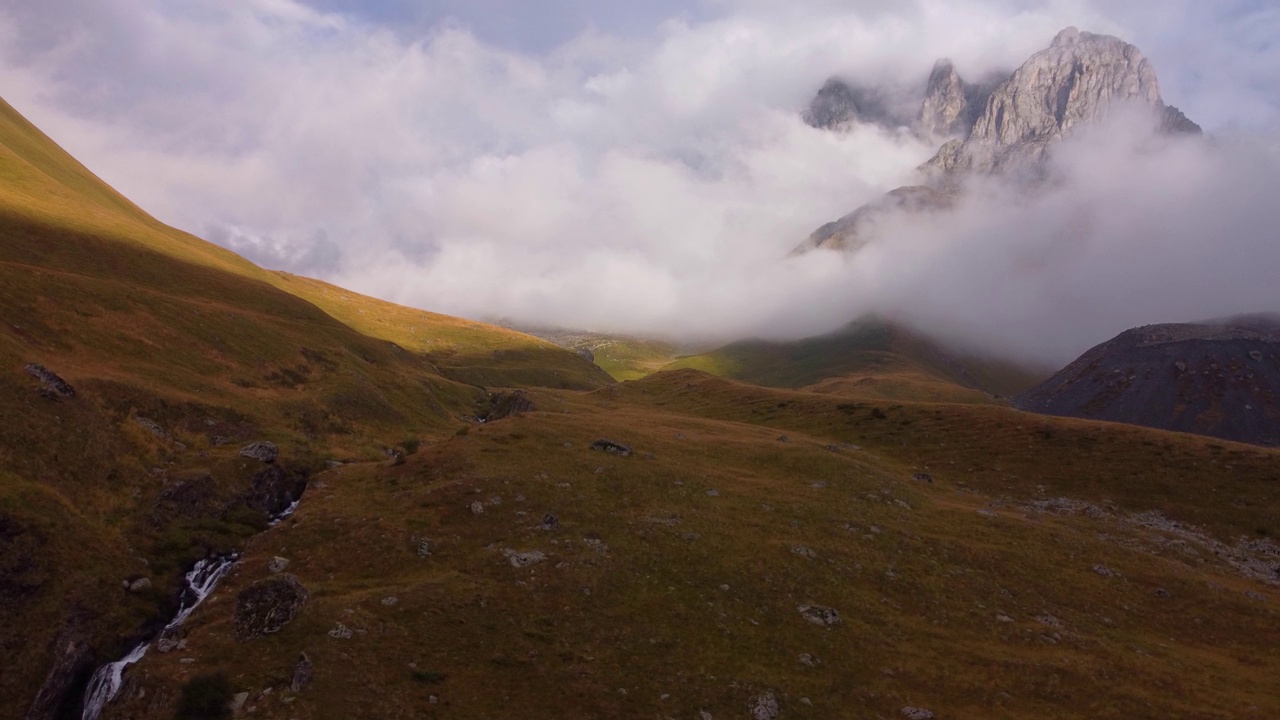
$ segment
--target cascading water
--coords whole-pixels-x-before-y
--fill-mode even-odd
[[[180,597],[179,610],[161,632],[161,637],[178,628],[213,591],[218,583],[239,559],[240,555],[234,552],[227,555],[210,557],[199,560],[185,576],[185,587]],[[123,670],[143,658],[150,646],[150,642],[142,642],[123,658],[99,668],[90,679],[84,698],[82,720],[98,720],[103,709],[118,693],[123,683]],[[301,499],[294,501],[270,520],[269,525],[274,526],[295,512]]]
[[[226,574],[239,558],[239,553],[200,559],[185,576],[185,587],[180,597],[179,611],[165,627],[161,634],[167,633],[179,627],[212,592],[221,578]],[[140,644],[122,659],[99,668],[91,678],[86,690],[82,716],[82,720],[97,720],[106,704],[114,698],[122,686],[124,669],[140,660],[150,647],[149,641]]]

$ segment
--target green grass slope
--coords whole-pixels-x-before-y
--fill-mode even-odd
[[[868,316],[833,333],[789,342],[754,340],[739,341],[704,354],[681,358],[665,366],[665,370],[696,369],[722,377],[760,385],[784,388],[806,388],[825,393],[893,399],[950,402],[994,402],[993,395],[1008,396],[1031,387],[1043,377],[1038,373],[1001,360],[963,356],[946,351],[939,344],[901,326]]]
[[[319,285],[265,271],[232,253],[159,223],[103,183],[12,110],[0,103],[0,454],[0,648],[7,668],[0,676],[0,717],[24,717],[69,637],[89,648],[85,663],[114,658],[131,638],[170,609],[184,567],[211,549],[230,549],[263,528],[263,514],[247,508],[245,498],[260,464],[237,457],[236,449],[252,440],[270,439],[282,448],[282,463],[299,472],[315,470],[328,458],[365,460],[383,456],[384,447],[411,446],[421,437],[453,431],[463,417],[484,413],[490,404],[486,386],[531,385],[595,388],[611,382],[601,369],[529,336],[342,293],[342,303],[354,308],[347,325],[311,301]],[[49,368],[76,388],[75,397],[44,397],[40,381],[24,370],[31,362]],[[120,583],[137,574],[152,579],[152,591],[126,594]],[[397,341],[406,327],[425,339],[421,346]],[[425,346],[433,339],[449,342],[450,353],[430,353]]]
[[[854,403],[830,395],[755,387],[683,370],[588,394],[534,391],[538,410],[435,441],[404,465],[355,465],[328,472],[293,520],[253,539],[248,556],[188,628],[188,652],[146,657],[113,717],[169,718],[173,702],[153,702],[205,673],[223,673],[234,692],[247,693],[246,711],[259,718],[490,717],[748,717],[755,698],[772,693],[786,718],[901,717],[903,707],[927,708],[940,718],[1265,717],[1280,711],[1272,685],[1280,660],[1276,581],[1242,568],[1250,557],[1265,566],[1277,526],[1278,452],[1144,429],[1038,417],[1000,406]],[[284,556],[312,599],[280,633],[237,643],[232,632],[236,594],[270,574],[265,564],[274,555]],[[314,664],[314,681],[299,692],[289,688],[294,664],[304,651]],[[618,458],[589,448],[601,436],[628,443],[636,454]],[[832,608],[841,622],[825,626],[805,619],[803,606]],[[546,558],[528,565],[512,564],[509,554],[537,552]]]

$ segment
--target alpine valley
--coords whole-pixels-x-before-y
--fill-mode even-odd
[[[939,339],[888,314],[853,317],[833,332],[792,342],[744,339],[715,348],[555,327],[514,329],[395,305],[305,277],[271,270],[157,220],[99,179],[7,104],[0,103],[0,718],[12,718],[630,718],[1269,718],[1280,714],[1280,326],[1270,306],[1250,316],[1138,327],[1101,343],[1059,372]],[[1153,65],[1124,40],[1068,28],[1013,72],[969,80],[940,60],[903,108],[896,93],[831,78],[815,96],[804,121],[835,134],[865,123],[906,129],[939,148],[912,183],[819,228],[795,252],[836,262],[893,241],[893,218],[951,213],[976,177],[1033,195],[1055,184],[1052,157],[1081,132],[1120,112],[1133,113],[1156,137],[1207,143],[1198,126],[1163,100]]]

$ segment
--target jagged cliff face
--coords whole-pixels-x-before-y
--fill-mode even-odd
[[[929,79],[916,123],[917,131],[927,137],[937,137],[968,136],[976,119],[1000,81],[975,83],[969,83],[962,78],[950,60],[942,59],[936,63]]]
[[[912,124],[912,119],[893,98],[894,93],[883,87],[861,87],[833,77],[827,80],[803,114],[804,121],[812,127],[839,132],[847,131],[857,124],[869,124],[891,129]]]
[[[922,137],[950,138],[921,169],[925,176],[920,186],[904,188],[912,198],[928,197],[940,201],[903,203],[892,193],[820,228],[796,250],[802,252],[817,248],[855,250],[868,243],[887,215],[897,212],[936,212],[951,207],[962,178],[973,173],[996,174],[1024,179],[1043,176],[1050,149],[1059,141],[1125,107],[1149,110],[1154,130],[1172,133],[1200,133],[1200,128],[1177,109],[1164,104],[1154,68],[1136,47],[1115,37],[1082,32],[1072,26],[1059,33],[1048,48],[1035,54],[1007,78],[975,84],[966,82],[949,60],[941,60],[933,67],[914,128]],[[857,97],[843,83],[829,81],[804,117],[811,125],[837,130],[868,119],[857,111]],[[934,189],[932,193],[921,192],[921,187]]]
[[[1041,164],[1050,145],[1079,128],[1098,121],[1121,106],[1134,105],[1151,109],[1158,125],[1176,129],[1191,129],[1182,113],[1163,105],[1155,70],[1136,47],[1114,37],[1081,32],[1073,27],[1060,32],[1049,48],[1034,55],[990,95],[961,145],[946,147],[927,165],[947,172],[958,170],[997,171],[1007,167],[1025,170]]]

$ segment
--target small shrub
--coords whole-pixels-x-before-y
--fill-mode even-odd
[[[401,445],[407,455],[411,455],[417,453],[420,448],[421,440],[414,438],[404,440]]]
[[[179,720],[210,720],[231,717],[229,706],[232,699],[232,687],[226,675],[222,673],[196,675],[182,687],[178,709],[175,717]]]
[[[872,418],[879,419],[887,419],[887,414],[883,410],[877,407],[872,409],[870,413]]]

